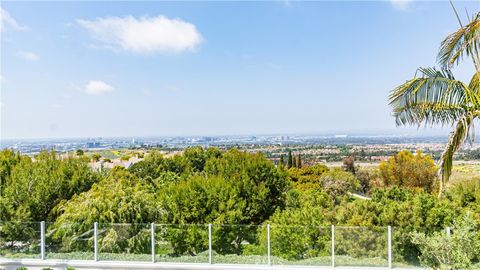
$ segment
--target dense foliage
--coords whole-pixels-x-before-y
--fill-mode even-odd
[[[89,252],[93,247],[92,229],[94,221],[99,223],[99,248],[100,252],[146,254],[150,252],[150,222],[156,223],[155,237],[158,241],[155,252],[160,256],[203,256],[208,248],[208,229],[205,224],[213,224],[213,247],[216,254],[258,255],[266,252],[267,239],[266,223],[271,225],[271,247],[273,256],[287,260],[327,264],[331,250],[331,224],[335,225],[336,253],[340,258],[374,258],[378,264],[386,261],[386,226],[392,225],[395,262],[434,265],[440,265],[433,259],[443,247],[445,227],[453,225],[459,239],[462,229],[473,235],[480,221],[480,181],[469,181],[450,188],[443,199],[438,199],[434,194],[434,166],[431,158],[420,153],[401,152],[375,169],[357,168],[351,159],[341,168],[331,168],[321,165],[286,168],[280,164],[276,166],[261,154],[250,154],[233,149],[225,152],[212,148],[187,148],[182,154],[166,157],[158,152],[152,152],[128,169],[118,167],[101,173],[90,169],[86,155],[62,159],[54,152],[43,152],[31,159],[8,150],[0,152],[1,180],[0,219],[9,222],[1,227],[0,253],[4,250],[16,250],[20,252],[35,252],[39,244],[32,240],[39,229],[18,221],[52,221],[48,225],[49,249],[61,252]],[[456,259],[468,266],[479,261],[479,256],[469,254],[452,255],[452,267],[458,265]],[[473,237],[470,245],[478,245],[477,238]],[[471,220],[468,224],[462,221],[468,214]],[[370,198],[359,197],[354,194],[369,194]]]
[[[38,220],[53,221],[58,217],[58,213],[54,208],[61,203],[69,200],[75,195],[89,190],[92,185],[100,180],[101,176],[99,173],[95,172],[90,169],[86,160],[75,158],[60,159],[55,152],[43,152],[37,155],[34,159],[16,154],[9,150],[2,150],[0,154],[2,169],[0,173],[2,179],[0,203],[0,220],[20,220],[25,221]]]
[[[420,259],[424,265],[434,266],[435,268],[446,269],[463,269],[472,267],[472,261],[478,261],[480,254],[480,234],[476,231],[477,227],[475,223],[471,218],[469,214],[455,221],[452,228],[453,230],[451,234],[439,232],[435,232],[431,235],[416,232],[412,234],[414,243],[419,245],[421,252]]]
[[[402,186],[414,189],[420,189],[428,192],[432,192],[437,179],[437,169],[433,160],[430,156],[425,155],[419,150],[415,155],[408,151],[401,151],[396,155],[381,163],[379,167],[379,175],[383,185],[386,186]]]

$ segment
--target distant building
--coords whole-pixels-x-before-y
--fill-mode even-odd
[[[389,158],[389,156],[372,156],[371,159],[371,161],[387,161]]]
[[[89,148],[96,148],[100,146],[100,142],[87,142],[87,143],[86,147]]]

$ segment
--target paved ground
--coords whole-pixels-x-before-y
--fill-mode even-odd
[[[0,258],[0,269],[9,270],[14,270],[20,266],[26,266],[30,270],[40,270],[48,267],[57,270],[65,270],[68,266],[73,267],[76,269],[86,269],[97,270],[110,269],[115,270],[126,269],[134,269],[138,270],[143,269],[187,270],[295,270],[332,269],[332,267],[324,266],[285,266],[275,265],[271,266],[265,265],[237,265],[215,264],[204,264],[198,263],[194,264],[176,263],[158,263],[136,262],[112,261],[101,261],[97,262],[93,261],[67,260],[51,260],[29,259],[4,259]],[[344,270],[360,270],[373,269],[384,270],[389,268],[375,267],[335,267],[335,269]],[[394,268],[398,270],[403,268]]]

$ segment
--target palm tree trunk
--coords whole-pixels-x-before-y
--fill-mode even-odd
[[[445,184],[445,180],[443,176],[443,170],[440,168],[438,172],[439,184],[438,198],[439,199],[443,196]]]

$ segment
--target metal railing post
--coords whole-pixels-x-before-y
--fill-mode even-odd
[[[155,263],[155,224],[153,223],[152,222],[150,227],[151,233],[151,251],[152,259],[152,263]]]
[[[388,226],[388,268],[391,269],[392,267],[392,230],[391,226]]]
[[[208,224],[208,236],[209,244],[208,242],[209,248],[209,264],[212,264],[212,224]]]
[[[331,225],[331,260],[332,268],[336,267],[335,266],[335,226],[333,225]]]
[[[271,250],[270,233],[270,224],[267,224],[267,251],[268,261],[268,265],[272,265],[271,260]]]
[[[94,222],[94,260],[97,261],[98,261],[98,223],[96,222]]]
[[[45,222],[43,221],[41,221],[40,226],[40,238],[41,250],[40,248],[41,254],[41,259],[44,260],[45,260]]]

